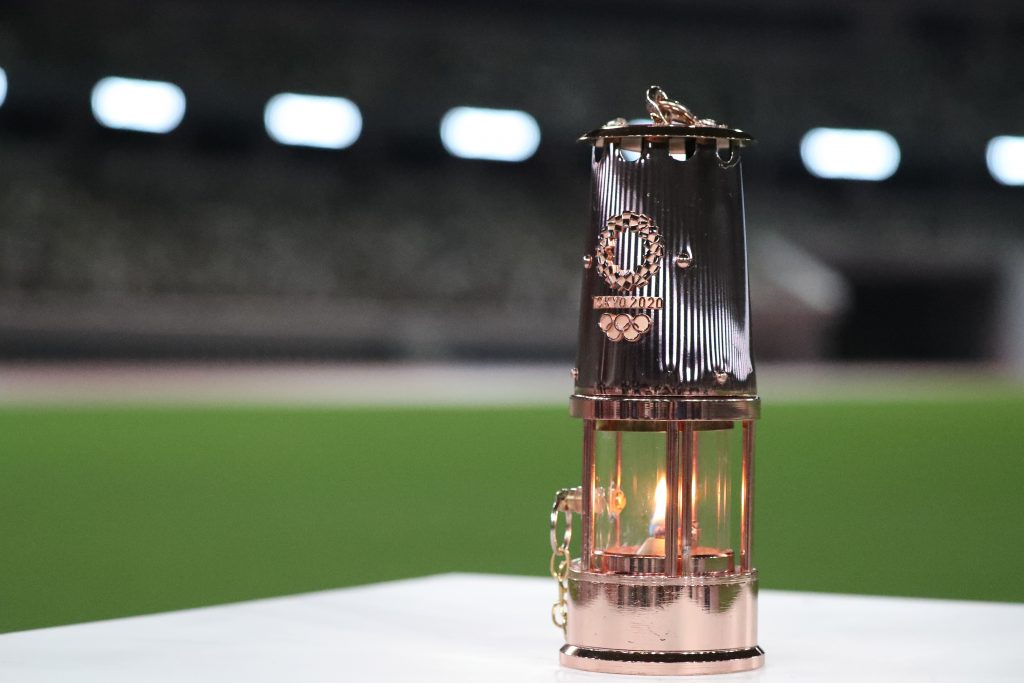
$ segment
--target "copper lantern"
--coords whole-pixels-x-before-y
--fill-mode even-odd
[[[592,205],[582,265],[583,281],[572,415],[583,420],[582,486],[558,491],[552,513],[552,573],[559,582],[559,600],[553,607],[553,619],[565,632],[561,664],[589,671],[636,674],[692,674],[742,671],[761,667],[764,655],[757,642],[757,576],[752,557],[754,420],[760,415],[750,340],[750,316],[740,155],[750,135],[695,115],[655,86],[646,93],[651,122],[638,124],[618,118],[582,137],[592,146]],[[579,557],[570,551],[574,514],[578,515]]]

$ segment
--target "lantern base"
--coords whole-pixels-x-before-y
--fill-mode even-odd
[[[762,665],[764,653],[757,644],[757,570],[731,574],[695,576],[629,575],[582,571],[580,561],[574,559],[568,576],[566,646],[561,649],[561,663],[571,668],[604,673],[668,675],[729,673],[756,669]]]
[[[758,646],[740,649],[685,652],[659,652],[614,650],[594,648],[584,648],[566,644],[560,650],[560,663],[564,666],[579,670],[602,673],[637,675],[686,675],[719,674],[741,672],[760,668],[764,662],[764,651]]]

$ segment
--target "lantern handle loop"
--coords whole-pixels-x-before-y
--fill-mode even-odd
[[[680,102],[670,99],[666,92],[659,86],[653,84],[646,91],[647,110],[655,124],[662,125],[682,124],[688,126],[722,127],[712,119],[703,119],[696,116],[690,109]]]

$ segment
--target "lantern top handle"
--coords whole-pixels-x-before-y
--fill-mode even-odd
[[[754,140],[752,136],[738,129],[731,128],[712,119],[698,117],[685,105],[670,98],[660,86],[652,85],[646,91],[646,108],[652,120],[651,124],[643,123],[630,123],[626,118],[615,118],[599,128],[588,132],[581,136],[580,141],[588,141],[600,145],[606,140],[637,137],[658,139],[673,138],[696,138],[734,141],[741,145],[751,144]]]

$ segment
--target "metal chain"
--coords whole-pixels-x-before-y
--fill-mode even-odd
[[[558,587],[558,600],[552,605],[551,612],[552,622],[565,633],[568,621],[566,596],[568,592],[568,578],[571,561],[571,553],[569,548],[572,534],[572,512],[566,509],[565,502],[570,493],[570,489],[562,489],[557,493],[552,508],[550,520],[550,537],[552,552],[549,567],[551,576],[556,580]],[[563,512],[565,526],[560,543],[558,532],[558,515]]]

